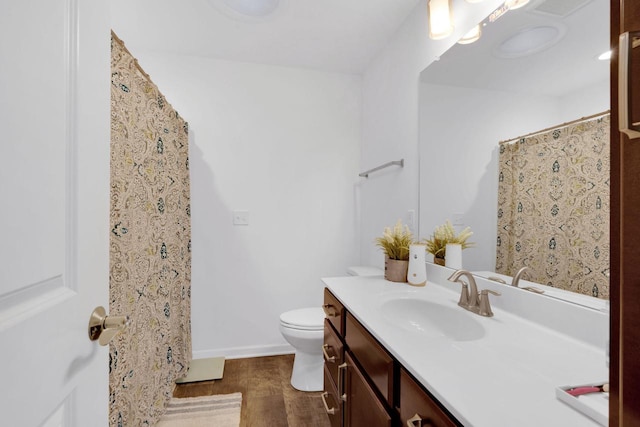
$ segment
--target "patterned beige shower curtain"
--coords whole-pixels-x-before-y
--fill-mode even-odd
[[[500,143],[499,156],[498,209],[498,227],[496,272],[512,276],[524,265],[533,269],[528,278],[539,283],[601,298],[609,299],[609,269],[610,165],[609,114],[565,125],[535,135]]]
[[[131,325],[110,344],[110,426],[153,426],[162,415],[175,387],[175,379],[185,376],[191,359],[190,294],[191,255],[190,250],[190,188],[188,158],[188,126],[166,100],[118,38],[112,32],[111,74],[111,192],[110,215],[110,312],[130,315]]]

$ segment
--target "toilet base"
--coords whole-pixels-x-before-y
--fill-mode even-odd
[[[324,361],[322,353],[318,354],[311,354],[298,351],[295,353],[291,381],[291,385],[296,389],[300,391],[314,392],[323,390],[323,375]]]

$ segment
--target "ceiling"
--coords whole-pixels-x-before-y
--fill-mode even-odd
[[[316,69],[326,71],[360,74],[410,13],[420,0],[280,0],[278,9],[263,17],[246,16],[235,12],[226,5],[232,0],[110,0],[112,28],[132,52],[149,51],[190,55],[247,62]]]
[[[597,56],[609,49],[609,0],[533,0],[526,7],[508,12],[493,23],[487,23],[478,42],[468,45],[456,45],[422,73],[421,80],[429,83],[472,88],[554,96],[558,97],[594,84],[609,81],[609,61],[598,61]],[[563,35],[560,41],[544,50],[517,58],[506,58],[497,56],[494,49],[510,36],[534,26],[558,27]]]
[[[243,16],[227,6],[232,0],[110,0],[112,28],[132,52],[145,51],[190,55],[247,62],[315,69],[324,71],[360,74],[399,27],[421,0],[268,0],[268,3],[278,3],[278,8],[264,17]],[[608,78],[609,68],[608,61],[594,61],[609,46],[609,0],[532,0],[526,7],[508,12],[493,23],[486,22],[481,40],[469,45],[456,45],[424,73],[421,80],[439,84],[558,96]],[[550,25],[559,28],[565,34],[560,42],[543,51],[519,58],[500,58],[494,54],[494,48],[511,35],[536,25]],[[237,0],[246,4],[259,0]]]

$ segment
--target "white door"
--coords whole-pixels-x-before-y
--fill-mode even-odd
[[[88,340],[87,325],[91,311],[98,305],[108,306],[109,164],[109,10],[107,2],[91,0],[2,0],[0,14],[0,418],[0,424],[6,426],[107,426],[108,420],[108,349]]]

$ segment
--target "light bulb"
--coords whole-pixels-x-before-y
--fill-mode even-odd
[[[452,33],[454,28],[451,10],[451,0],[429,0],[428,6],[429,14],[429,37],[435,40],[442,39],[448,36]]]
[[[460,44],[470,44],[478,40],[481,36],[481,26],[479,23],[477,26],[473,27],[470,31],[463,35],[461,39],[457,42]]]

